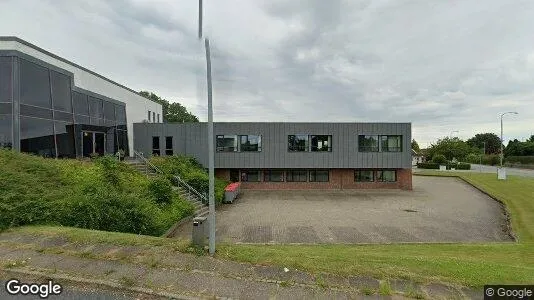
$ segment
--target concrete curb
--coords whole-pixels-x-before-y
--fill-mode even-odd
[[[186,217],[177,222],[162,235],[161,237],[166,238],[170,238],[174,236],[175,232],[179,227],[185,223],[192,221],[194,217],[193,215]]]
[[[203,297],[193,297],[191,296],[165,292],[158,292],[147,288],[137,287],[127,287],[123,285],[113,282],[102,280],[82,278],[61,274],[55,274],[47,273],[36,271],[31,271],[16,269],[2,269],[3,272],[7,273],[27,275],[43,277],[47,278],[67,281],[75,283],[80,283],[87,284],[104,286],[109,287],[115,289],[146,294],[149,295],[168,298],[174,299],[187,300],[197,300]],[[224,298],[216,297],[216,299],[222,299]]]

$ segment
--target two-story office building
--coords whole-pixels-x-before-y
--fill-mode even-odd
[[[385,188],[412,189],[411,123],[214,123],[215,160],[216,176],[233,181],[241,181],[243,188],[260,189],[340,189]],[[134,125],[134,148],[146,155],[176,155],[180,154],[193,156],[206,167],[208,162],[207,137],[207,123],[171,124],[152,124],[140,123]]]
[[[113,154],[122,149],[127,156],[133,147],[133,122],[163,122],[161,105],[141,96],[136,92],[109,79],[27,42],[15,37],[0,37],[0,147],[11,148],[19,151],[32,153],[46,157],[80,157],[94,155]]]

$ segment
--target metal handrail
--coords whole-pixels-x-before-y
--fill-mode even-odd
[[[186,189],[188,193],[188,195],[191,195],[191,193],[195,195],[200,199],[203,204],[207,204],[209,202],[208,201],[207,197],[199,192],[183,180],[180,176],[176,175],[172,175],[174,179],[176,179],[178,183]],[[164,172],[163,172],[153,164],[146,158],[145,158],[143,154],[134,150],[133,149],[134,155],[138,157],[148,166],[154,170],[159,174],[165,175],[164,174]]]

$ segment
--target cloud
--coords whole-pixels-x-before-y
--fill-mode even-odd
[[[518,109],[520,115],[507,119],[507,137],[521,139],[531,135],[534,117],[534,32],[534,3],[526,1],[487,0],[482,7],[479,1],[408,1],[378,0],[374,1],[322,0],[231,0],[205,2],[204,33],[210,38],[212,49],[215,119],[222,121],[408,121],[413,123],[414,137],[424,146],[457,129],[463,139],[482,131],[499,132],[499,112]],[[0,35],[16,35],[137,90],[151,90],[170,100],[179,101],[206,120],[205,60],[203,43],[197,39],[197,3],[193,1],[157,0],[80,1],[54,0],[41,1],[23,0],[4,0],[0,16]]]

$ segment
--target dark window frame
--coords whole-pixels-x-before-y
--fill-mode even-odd
[[[376,177],[375,170],[363,169],[355,169],[354,172],[354,182],[359,182],[363,183],[368,182],[374,182],[376,181]],[[362,176],[361,177],[361,172],[371,172],[371,180],[361,180]]]
[[[284,170],[264,170],[263,173],[263,181],[266,182],[284,182],[285,180],[285,174]],[[273,176],[273,172],[281,172],[281,174],[279,177],[277,176],[281,180],[272,180]]]
[[[161,150],[160,143],[161,141],[159,136],[152,136],[152,155],[156,155],[160,156],[161,154]],[[158,147],[153,147],[156,145]],[[156,140],[157,138],[157,142],[156,144]]]
[[[398,181],[397,170],[387,169],[383,169],[381,170],[377,170],[376,173],[376,180],[377,182],[386,183],[395,183]],[[383,176],[378,175],[383,172],[394,172],[394,179],[393,181],[385,180],[384,181]]]
[[[239,151],[239,136],[237,135],[216,135],[216,152],[224,152],[228,153],[237,152]],[[234,146],[219,146],[219,140],[220,138],[224,139],[231,138],[229,137],[234,137]],[[229,150],[230,148],[234,150]]]
[[[258,135],[250,134],[248,135],[238,135],[238,151],[241,152],[262,152],[262,135]],[[258,141],[257,148],[257,150],[250,150],[243,146],[243,138],[246,137],[248,142],[250,136],[257,137]],[[252,147],[256,145],[249,145],[251,146],[247,146],[252,148]]]
[[[309,170],[308,175],[309,173],[309,182],[330,182],[330,170],[328,169],[311,169],[313,170]],[[318,178],[317,172],[326,172],[327,176],[327,180],[317,180]],[[312,173],[314,178],[312,181]]]
[[[165,155],[168,156],[172,156],[174,154],[173,151],[173,136],[166,136],[165,139]],[[169,138],[170,140],[170,148],[169,145]]]
[[[358,135],[358,152],[379,152],[380,148],[380,135],[369,134],[365,134],[361,135],[362,134]],[[369,137],[376,137],[376,146],[367,146],[361,145],[365,138],[366,139]]]
[[[285,181],[288,182],[308,182],[309,177],[308,176],[308,170],[298,170],[295,169],[291,170],[286,170],[286,177]],[[302,174],[296,175],[295,173],[298,172],[304,172],[304,173],[303,177]],[[300,180],[303,178],[305,180]],[[296,179],[300,179],[298,180],[294,180]]]
[[[151,122],[151,112],[152,111],[148,110],[148,122]]]
[[[288,146],[287,148],[288,152],[310,152],[310,136],[306,134],[290,134],[292,135],[288,135]],[[299,137],[298,141],[299,141],[303,140],[305,145],[303,146],[299,145],[295,145],[295,144],[291,142],[291,137],[295,137],[295,138]],[[299,138],[305,137],[305,140]]]
[[[380,147],[380,151],[383,152],[401,152],[403,151],[402,147],[403,141],[403,136],[401,135],[380,135],[380,143],[379,141]],[[390,148],[388,143],[390,137],[393,138],[391,137],[399,138],[399,146]],[[385,150],[384,149],[383,144],[384,138],[383,140],[384,136],[386,139],[385,139],[387,146]]]
[[[262,181],[261,174],[260,170],[252,169],[250,170],[240,170],[240,181],[243,182],[260,182]],[[254,172],[255,173],[257,173],[258,179],[259,180],[251,181],[249,179],[249,174]],[[245,178],[245,180],[242,179]],[[246,176],[243,176],[244,175]]]
[[[310,152],[332,152],[332,142],[333,136],[331,135],[310,135],[308,141],[309,139],[310,148]],[[313,143],[314,136],[315,137],[327,137],[327,145],[326,150],[324,150],[324,146],[319,149],[318,146],[314,146]]]

